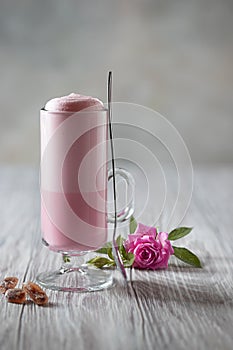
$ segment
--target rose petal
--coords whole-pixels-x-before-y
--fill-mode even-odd
[[[167,268],[170,255],[174,253],[171,243],[168,239],[168,233],[164,232],[160,232],[157,234],[156,228],[150,227],[139,223],[135,233],[128,236],[128,238],[124,244],[127,251],[134,254],[135,258],[133,266],[138,268],[145,269],[150,269],[154,270],[162,268]]]
[[[157,240],[158,238],[162,243],[166,241],[168,237],[168,233],[164,232],[159,232],[157,236]]]
[[[138,223],[135,233],[145,234],[146,233],[155,237],[156,237],[157,233],[157,232],[156,228],[144,225],[140,223]]]

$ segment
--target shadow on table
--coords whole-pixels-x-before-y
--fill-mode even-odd
[[[135,271],[135,277],[129,283],[129,289],[132,289],[135,297],[142,300],[158,300],[167,302],[171,301],[175,301],[179,303],[193,303],[209,305],[212,304],[233,304],[233,281],[230,267],[233,262],[233,260],[229,261],[227,265],[225,259],[215,259],[215,263],[213,264],[209,261],[203,269],[198,269],[191,266],[185,265],[180,266],[171,264],[168,271]]]
[[[140,299],[155,300],[166,301],[164,302],[174,301],[182,303],[190,302],[190,303],[194,302],[198,304],[223,304],[227,303],[229,306],[229,303],[233,304],[232,297],[226,291],[215,288],[213,285],[208,288],[204,289],[198,288],[198,286],[181,286],[169,285],[169,282],[154,282],[136,281],[131,282],[132,287],[135,292],[136,296]]]

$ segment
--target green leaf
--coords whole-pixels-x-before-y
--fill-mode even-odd
[[[105,266],[114,266],[115,264],[116,263],[112,260],[108,260],[110,259],[103,257],[97,256],[93,258],[88,261],[87,263],[94,266],[98,268],[101,268]]]
[[[116,240],[119,251],[121,255],[122,259],[127,258],[127,254],[125,250],[124,243],[125,239],[120,235],[116,238],[118,239]]]
[[[136,219],[132,216],[130,218],[130,223],[129,228],[130,234],[134,233],[135,232],[137,227],[137,223]]]
[[[119,248],[119,250],[123,260],[128,260],[128,254],[125,249],[124,245],[121,245]]]
[[[114,261],[113,253],[112,252],[112,248],[108,248],[107,252],[107,256],[108,255],[110,259]]]
[[[96,252],[100,254],[108,254],[108,249],[111,248],[112,248],[112,242],[107,242],[103,247],[95,251]]]
[[[121,235],[119,235],[116,240],[116,241],[118,248],[122,246],[125,240]]]
[[[103,247],[95,251],[96,253],[103,254],[107,254],[108,250],[108,248]]]
[[[127,267],[131,267],[133,265],[135,258],[134,254],[132,253],[127,253],[127,260],[124,260],[124,266]]]
[[[87,262],[89,264],[94,266],[98,268],[101,268],[106,266],[110,267],[111,266],[116,266],[112,250],[112,242],[107,242],[104,246],[96,251],[97,252],[103,254],[107,254],[109,258],[105,257],[97,256]],[[125,267],[129,267],[132,266],[135,258],[133,253],[127,253],[126,248],[125,250],[124,243],[125,240],[120,234],[117,238],[116,242],[122,259],[123,263]]]
[[[174,251],[174,255],[179,259],[184,262],[195,267],[202,268],[201,263],[198,257],[193,253],[187,249],[182,247],[177,247],[173,246]]]
[[[71,260],[69,255],[65,254],[63,254],[63,262],[65,263],[69,263]]]
[[[173,241],[181,238],[189,234],[192,230],[192,228],[186,227],[181,227],[177,228],[171,231],[168,236],[168,240],[172,240]]]

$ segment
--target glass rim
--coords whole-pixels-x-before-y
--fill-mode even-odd
[[[100,112],[108,112],[108,108],[94,109],[93,109],[89,107],[83,109],[79,111],[51,111],[44,108],[46,107],[42,107],[40,110],[40,112],[42,111],[47,112],[53,114],[74,114],[83,113]]]

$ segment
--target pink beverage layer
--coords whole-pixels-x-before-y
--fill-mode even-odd
[[[46,104],[45,109],[41,110],[40,120],[41,130],[41,226],[43,238],[51,250],[67,252],[73,254],[83,251],[95,250],[104,244],[107,239],[107,211],[106,206],[107,192],[107,113],[100,101],[91,97],[72,94],[71,95],[51,100]]]

